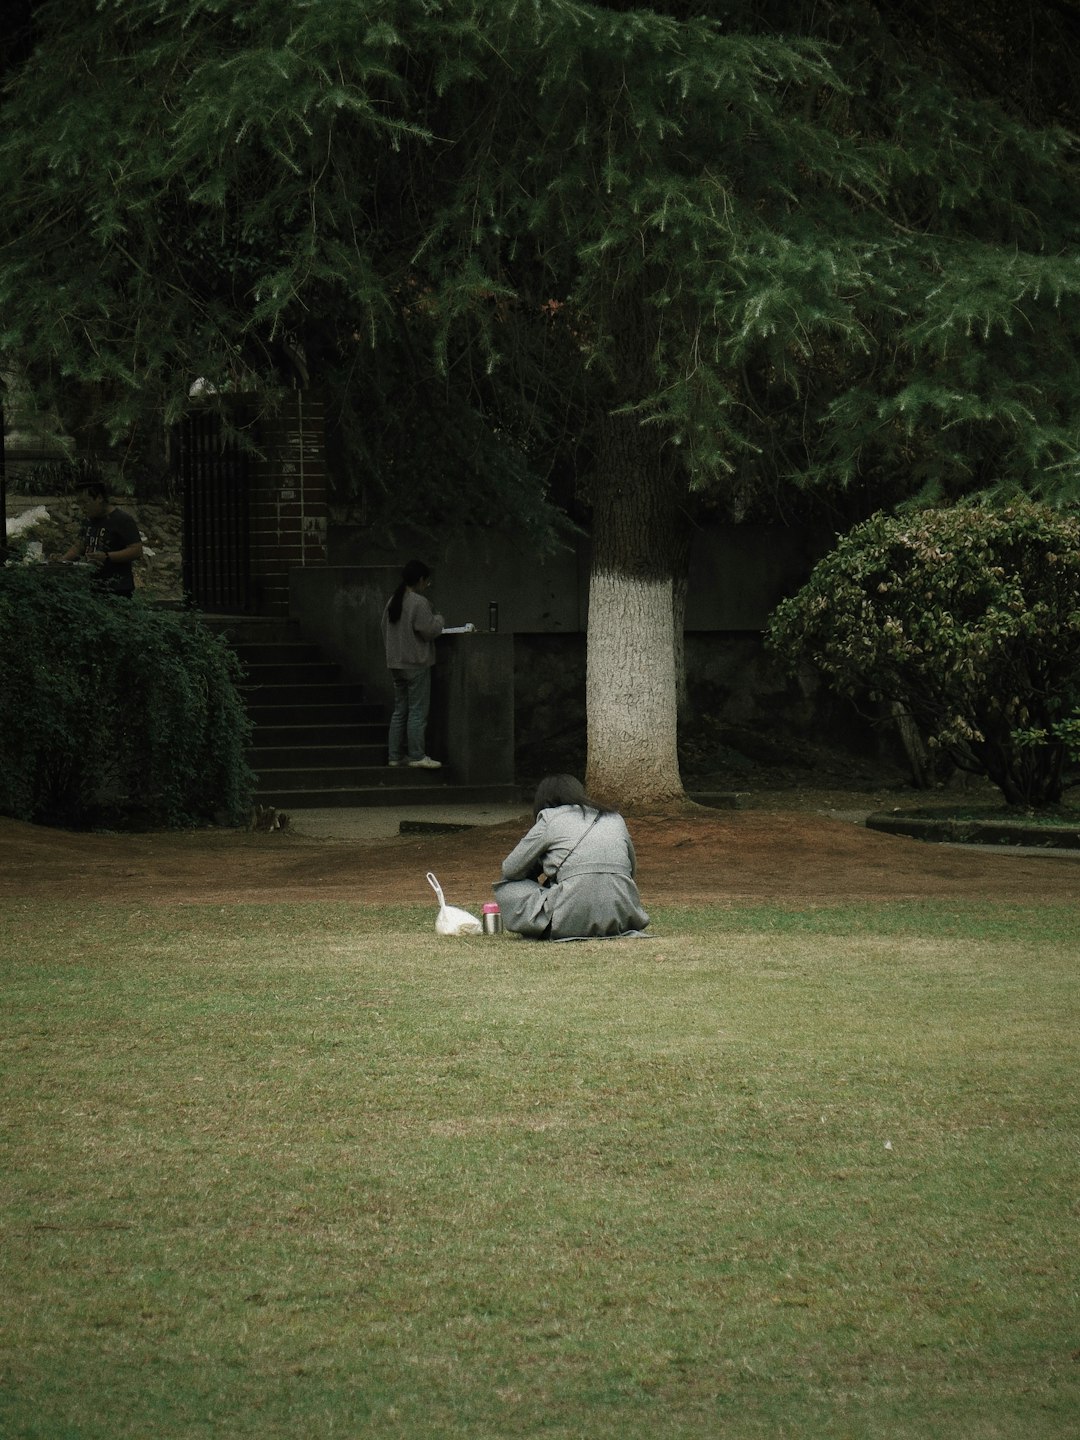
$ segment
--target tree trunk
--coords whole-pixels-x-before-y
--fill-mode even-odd
[[[626,808],[662,805],[685,799],[677,757],[677,676],[674,625],[675,576],[679,562],[685,563],[684,515],[677,467],[665,460],[657,435],[633,417],[606,414],[599,421],[597,464],[593,487],[592,557],[587,642],[588,790],[600,800]]]
[[[930,789],[930,764],[925,745],[917,724],[909,709],[901,701],[892,701],[890,708],[911,770],[912,782],[916,789]]]
[[[1009,804],[1026,808],[1037,808],[1060,803],[1064,789],[1065,746],[1052,742],[1021,750],[1007,733],[1004,738],[990,738],[983,744],[974,747],[979,755],[985,772]]]

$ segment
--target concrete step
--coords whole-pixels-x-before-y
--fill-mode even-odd
[[[327,723],[267,724],[258,726],[253,733],[252,742],[255,748],[287,748],[291,751],[305,747],[323,747],[381,746],[385,752],[388,728],[385,718],[380,716],[376,719],[354,723]],[[351,716],[354,707],[348,707]]]
[[[413,788],[427,784],[449,783],[452,778],[447,770],[434,771],[406,766],[390,767],[383,762],[357,766],[331,766],[313,765],[261,766],[257,772],[260,788],[264,786],[281,789],[344,788],[353,789],[385,785],[391,782],[405,788]]]
[[[386,774],[395,778],[382,786],[347,788],[282,789],[271,787],[258,790],[255,797],[257,803],[281,809],[364,808],[401,805],[406,806],[461,804],[496,804],[515,805],[522,801],[519,787],[510,784],[476,785],[433,784],[401,785],[396,783],[403,772],[389,769]],[[413,772],[429,777],[440,772]]]
[[[225,637],[233,648],[250,644],[305,643],[298,623],[287,618],[204,613],[199,617],[206,627]]]
[[[308,708],[321,705],[361,705],[365,699],[364,687],[358,684],[340,682],[303,685],[284,683],[261,684],[245,682],[239,688],[247,708],[273,706],[283,707],[294,706]]]
[[[254,737],[256,742],[249,751],[249,763],[257,773],[287,769],[314,769],[331,772],[359,768],[365,769],[380,768],[385,764],[387,750],[385,733],[372,743],[333,745],[310,744],[306,734],[304,743],[294,746],[273,746],[265,744],[265,737],[260,733]]]
[[[230,648],[234,650],[246,666],[282,663],[289,664],[315,662],[325,662],[325,657],[318,647],[308,642],[296,640],[231,643]]]
[[[302,686],[306,687],[334,685],[339,683],[340,669],[335,663],[317,660],[261,661],[257,663],[245,663],[245,673],[242,686],[245,690],[275,686]]]
[[[368,703],[353,703],[289,704],[267,703],[245,697],[245,707],[258,735],[266,728],[288,727],[296,731],[303,727],[346,726],[351,724],[368,725],[381,724],[384,734],[388,728],[388,717],[383,707]]]

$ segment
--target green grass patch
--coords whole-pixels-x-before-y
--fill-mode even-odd
[[[774,907],[660,910],[651,942],[533,945],[509,937],[444,940],[434,936],[431,907],[373,910],[350,906],[145,907],[11,904],[5,907],[1,1212],[5,1277],[0,1319],[0,1435],[16,1437],[274,1436],[548,1437],[1030,1437],[1077,1435],[1077,928],[1074,909],[922,904],[795,911]]]

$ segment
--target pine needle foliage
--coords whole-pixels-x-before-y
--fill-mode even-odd
[[[633,414],[679,457],[687,486],[716,493],[733,516],[779,493],[955,496],[974,489],[1075,496],[1080,480],[1080,274],[1076,153],[1064,129],[1030,121],[959,78],[952,56],[931,57],[887,28],[874,7],[827,7],[832,28],[810,25],[813,6],[715,6],[714,19],[555,0],[363,0],[249,0],[131,0],[89,8],[49,0],[35,8],[39,46],[15,72],[3,97],[0,344],[43,387],[90,386],[117,435],[149,408],[176,419],[196,375],[218,388],[280,385],[289,352],[335,389],[332,407],[360,451],[366,411],[390,414],[397,394],[386,375],[423,374],[422,392],[474,418],[452,426],[450,490],[464,501],[478,472],[485,506],[504,473],[516,513],[539,507],[554,455],[576,451],[596,408]],[[365,459],[387,493],[439,452],[409,452],[407,425],[390,425]]]

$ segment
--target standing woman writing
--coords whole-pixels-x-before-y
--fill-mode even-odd
[[[389,765],[431,769],[441,768],[441,764],[426,754],[425,735],[430,704],[431,670],[435,662],[435,640],[444,630],[444,618],[434,612],[424,593],[430,586],[432,572],[422,561],[411,560],[403,567],[401,582],[384,609],[381,624],[386,653],[386,662],[393,680],[395,702],[389,729]]]

